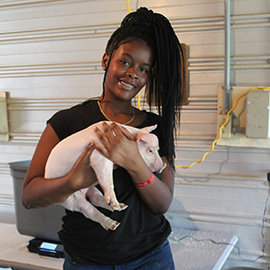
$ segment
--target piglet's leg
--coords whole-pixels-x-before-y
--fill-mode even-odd
[[[104,196],[103,195],[96,187],[92,186],[88,188],[86,195],[90,201],[93,205],[101,207],[106,209],[112,211],[115,209],[107,203]],[[123,210],[127,208],[128,206],[122,203],[119,203],[121,210]]]
[[[89,187],[87,192],[86,195],[87,197],[93,205],[101,207],[108,210],[112,211],[114,210],[112,206],[109,205],[106,201],[104,196],[103,195],[96,187],[92,186],[90,187]]]
[[[120,223],[116,221],[111,219],[100,212],[90,203],[86,200],[85,194],[87,190],[83,188],[83,190],[78,191],[73,194],[67,199],[63,202],[59,204],[63,205],[66,208],[72,211],[77,211],[82,213],[85,217],[90,219],[98,223],[105,229],[115,230],[120,224]]]
[[[90,158],[91,158],[91,165],[92,167],[95,171],[98,181],[101,186],[103,190],[105,199],[107,203],[108,204],[115,210],[121,211],[122,210],[126,208],[127,206],[118,202],[115,195],[113,181],[113,163],[109,160],[96,151],[94,152],[93,152]]]

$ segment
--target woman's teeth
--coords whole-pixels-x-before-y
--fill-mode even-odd
[[[122,84],[128,87],[133,89],[134,87],[134,86],[127,83],[123,81],[121,81]]]

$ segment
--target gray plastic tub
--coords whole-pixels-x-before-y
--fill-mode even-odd
[[[23,207],[21,200],[21,195],[24,178],[28,168],[30,161],[22,161],[18,162],[9,163],[11,174],[13,178],[14,195],[15,203],[15,209],[16,223],[17,229],[20,234],[31,236],[39,238],[43,240],[48,240],[59,241],[57,232],[61,229],[62,223],[62,217],[66,214],[63,206],[57,205],[44,208],[40,208],[27,210],[27,209]]]

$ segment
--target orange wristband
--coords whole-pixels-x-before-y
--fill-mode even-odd
[[[147,182],[139,183],[135,183],[135,186],[138,187],[143,187],[149,185],[154,179],[155,176],[152,172],[152,175],[149,180],[145,181]]]

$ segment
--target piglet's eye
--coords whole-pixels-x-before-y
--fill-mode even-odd
[[[147,150],[150,152],[148,153],[153,153],[153,150],[151,149]]]

